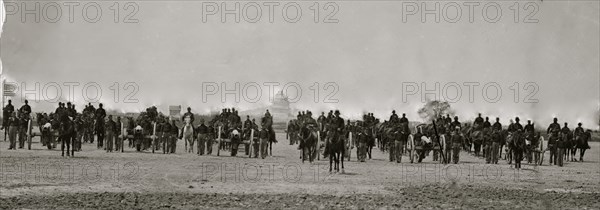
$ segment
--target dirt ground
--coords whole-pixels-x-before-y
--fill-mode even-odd
[[[351,161],[344,161],[344,173],[329,173],[329,161],[322,159],[313,163],[302,163],[296,146],[289,145],[284,134],[278,134],[279,143],[273,145],[273,156],[262,159],[249,158],[242,154],[232,158],[227,151],[221,151],[221,156],[216,156],[216,145],[212,155],[200,156],[184,152],[184,142],[178,142],[177,153],[165,155],[160,151],[154,154],[150,152],[136,152],[127,147],[125,153],[107,153],[90,144],[84,144],[83,151],[70,158],[60,156],[60,146],[53,150],[47,150],[35,139],[31,150],[7,150],[9,142],[0,140],[0,209],[77,209],[90,208],[113,209],[146,209],[150,208],[167,209],[247,209],[370,209],[374,208],[449,209],[600,209],[600,143],[591,142],[592,149],[587,151],[584,162],[565,162],[565,167],[549,166],[547,160],[543,166],[523,165],[523,170],[514,170],[503,160],[497,165],[487,165],[484,160],[463,152],[459,164],[443,165],[432,161],[432,156],[426,157],[423,163],[406,163],[408,158],[404,156],[402,164],[389,162],[385,153],[373,148],[373,158],[364,162],[356,162],[356,149],[352,150]]]

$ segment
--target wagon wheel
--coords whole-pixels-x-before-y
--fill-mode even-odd
[[[127,130],[124,128],[124,124],[121,124],[122,135],[121,138],[121,151],[123,154],[124,150],[124,143],[125,139],[128,134],[127,135]]]
[[[221,130],[222,128],[220,125],[218,128],[218,142],[219,142],[217,150],[217,156],[220,156],[220,152],[222,144],[221,134]]]
[[[408,137],[407,148],[409,154],[410,160],[411,163],[415,162],[414,161],[415,148],[413,135],[411,133]]]
[[[317,132],[317,141],[315,151],[316,149],[315,153],[316,153],[315,155],[317,156],[317,160],[320,160],[321,152],[320,153],[321,148],[320,150],[321,146],[320,148],[321,142],[320,132],[321,131]],[[313,158],[314,160],[314,157]]]
[[[248,143],[249,148],[248,152],[249,150],[249,158],[253,157],[252,156],[253,150],[254,146],[253,148],[254,133],[254,129],[251,129],[250,136],[249,145]]]
[[[444,135],[441,135],[439,140],[440,146],[440,150],[442,150],[438,153],[443,156],[438,159],[441,164],[445,159],[447,156],[444,152],[448,151],[446,149],[447,146],[446,141],[446,140]]]
[[[545,150],[544,145],[544,137],[542,136],[540,136],[539,141],[539,152],[540,150],[539,155],[540,157],[538,158],[539,162],[538,165],[540,165],[540,167],[543,163]]]
[[[26,133],[27,131],[26,138],[28,139],[26,139],[28,143],[28,150],[31,150],[32,136],[32,124],[31,120],[28,120],[27,130]]]

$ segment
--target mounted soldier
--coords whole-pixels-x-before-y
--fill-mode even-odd
[[[181,118],[182,122],[185,122],[185,118],[188,117],[190,118],[190,122],[193,126],[194,119],[194,115],[191,111],[191,108],[189,107],[187,107],[187,112],[183,114]]]
[[[481,118],[481,113],[479,113],[477,118],[475,119],[473,123],[473,127],[475,131],[481,131],[483,129],[483,125],[484,121],[482,117]]]
[[[559,119],[555,118],[553,119],[553,123],[551,123],[547,129],[547,134],[549,134],[553,132],[553,130],[560,130],[561,128],[560,129],[560,124],[558,124],[558,120]]]
[[[261,121],[261,124],[263,128],[267,129],[267,130],[269,133],[269,138],[268,136],[269,144],[269,153],[272,157],[272,145],[273,143],[277,143],[277,141],[275,137],[275,133],[272,127],[273,123],[273,120],[271,115],[269,112],[269,110],[266,110],[266,112],[264,116]]]
[[[31,119],[31,117],[30,115],[32,111],[30,106],[28,104],[28,100],[24,100],[24,104],[19,110],[22,114],[25,119],[27,120]]]

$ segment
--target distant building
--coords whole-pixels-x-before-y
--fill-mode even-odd
[[[181,105],[173,106],[174,105],[170,106],[169,107],[169,115],[172,119],[177,120],[175,119],[180,119],[181,117]]]
[[[279,91],[275,96],[272,105],[271,105],[267,108],[273,117],[273,121],[276,122],[286,122],[294,117],[291,113],[290,104],[290,103],[287,96],[284,95],[282,91]]]

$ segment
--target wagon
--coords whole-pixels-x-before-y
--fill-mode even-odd
[[[217,156],[220,156],[220,152],[223,147],[224,149],[224,145],[227,143],[231,145],[231,156],[235,156],[238,150],[239,145],[244,145],[245,150],[247,156],[251,157],[253,150],[252,144],[252,139],[254,139],[254,129],[251,129],[250,138],[248,139],[243,139],[244,137],[243,133],[240,133],[240,135],[241,141],[237,142],[233,141],[229,138],[222,138],[221,133],[222,135],[222,126],[219,126],[218,129],[217,142],[218,140]]]
[[[158,138],[156,134],[156,123],[153,123],[153,131],[151,135],[146,135],[140,134],[136,135],[135,132],[131,134],[128,133],[127,129],[125,129],[123,124],[121,124],[121,126],[122,134],[118,136],[117,140],[121,141],[121,152],[124,152],[124,143],[125,139],[135,140],[134,146],[135,146],[137,151],[141,151],[142,150],[141,145],[142,147],[143,140],[149,139],[151,142],[150,141],[150,146],[152,149],[152,153],[155,153],[156,147],[156,142]],[[142,132],[141,127],[139,128],[140,132]],[[135,127],[134,130],[136,130]]]

